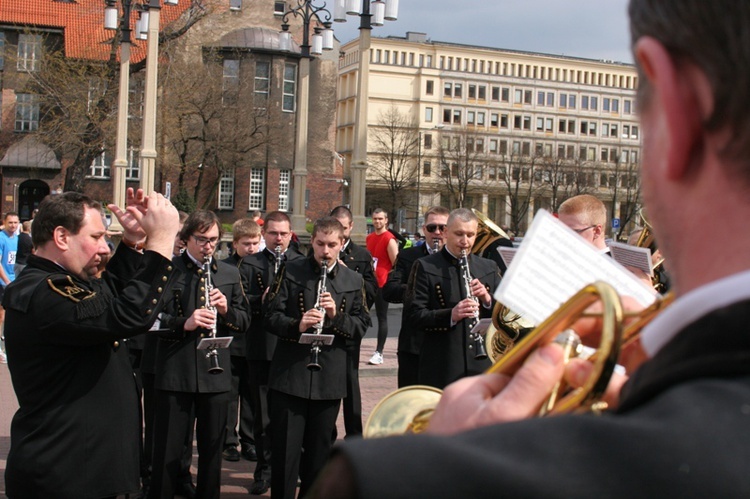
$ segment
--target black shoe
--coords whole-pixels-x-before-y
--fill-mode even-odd
[[[222,455],[224,460],[234,462],[240,461],[240,454],[236,447],[228,447],[224,449]]]
[[[184,482],[177,485],[176,491],[176,495],[184,497],[186,499],[196,499],[196,489],[195,485],[191,482]]]
[[[255,447],[251,445],[252,446],[243,447],[241,454],[244,459],[251,461],[257,461],[258,459],[257,453]]]
[[[268,491],[270,487],[270,483],[268,481],[260,479],[262,480],[256,480],[252,485],[250,489],[250,494],[255,495],[261,495]]]

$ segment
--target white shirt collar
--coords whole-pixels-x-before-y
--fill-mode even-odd
[[[684,328],[712,311],[746,299],[750,299],[750,269],[712,282],[693,290],[676,300],[648,324],[641,333],[641,344],[649,356],[653,356],[665,345]]]

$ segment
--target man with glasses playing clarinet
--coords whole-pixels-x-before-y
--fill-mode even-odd
[[[149,497],[166,499],[178,495],[190,494],[178,480],[186,436],[194,424],[199,458],[196,488],[196,498],[218,498],[220,494],[221,464],[231,386],[231,366],[229,349],[197,350],[200,341],[211,336],[222,337],[244,334],[249,324],[246,301],[237,267],[214,259],[214,252],[221,238],[221,224],[213,212],[198,209],[188,217],[179,235],[185,244],[185,252],[173,259],[173,265],[182,272],[161,315],[161,328],[169,330],[160,337],[157,345],[155,387],[155,410],[153,464]]]
[[[253,484],[249,487],[252,495],[263,495],[271,485],[271,441],[268,392],[270,366],[278,339],[267,331],[262,310],[264,297],[276,274],[288,262],[305,257],[290,244],[292,235],[290,217],[286,212],[274,211],[267,214],[261,225],[261,236],[265,246],[260,252],[245,256],[239,266],[240,273],[250,306],[251,322],[246,339],[249,387],[253,409],[254,421],[253,429],[257,458]]]
[[[436,206],[429,209],[425,214],[422,229],[425,239],[425,244],[405,249],[399,252],[394,266],[382,291],[384,299],[391,303],[403,303],[408,281],[414,262],[419,259],[440,251],[445,243],[444,238],[448,217],[450,212],[446,207]],[[407,311],[405,306],[402,310],[402,326],[399,333],[397,350],[398,364],[398,388],[418,384],[419,355],[422,339],[421,330],[406,326],[404,318]]]
[[[380,497],[574,497],[578,498],[689,497],[747,497],[750,486],[748,467],[750,404],[750,230],[750,87],[745,76],[750,76],[750,8],[745,0],[631,0],[629,7],[633,54],[639,72],[637,102],[643,135],[641,171],[643,200],[661,250],[669,261],[675,300],[642,331],[639,340],[619,358],[632,369],[626,385],[622,376],[611,380],[605,399],[611,408],[600,415],[588,413],[530,419],[564,373],[567,381],[579,387],[593,365],[581,359],[564,366],[562,348],[552,343],[536,350],[511,378],[496,373],[464,379],[447,389],[430,421],[429,435],[399,437],[343,444],[322,476],[317,497],[375,498]],[[710,227],[721,227],[708,237],[695,237]]]

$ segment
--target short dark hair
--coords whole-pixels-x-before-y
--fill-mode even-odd
[[[217,216],[214,212],[207,210],[196,210],[188,216],[179,234],[180,239],[183,241],[187,241],[189,237],[197,233],[205,232],[211,229],[213,225],[217,225],[219,230],[219,239],[223,234],[222,226]]]
[[[330,216],[336,218],[345,218],[352,222],[353,219],[353,215],[351,211],[346,205],[341,205],[336,207],[330,212]]]
[[[48,195],[39,206],[39,210],[32,223],[32,240],[33,246],[38,248],[53,239],[54,232],[57,227],[63,227],[74,235],[78,234],[83,224],[86,208],[93,208],[101,211],[101,205],[84,194],[73,192],[66,192],[59,195]]]
[[[267,214],[264,218],[264,226],[269,222],[285,222],[289,223],[291,228],[291,220],[289,216],[286,212],[278,211],[272,211]]]
[[[425,223],[431,215],[440,215],[449,216],[451,211],[447,208],[442,206],[433,206],[425,213],[424,217]]]
[[[18,217],[18,213],[14,211],[10,211],[5,214],[4,219],[5,220],[10,216],[14,216]]]
[[[344,234],[344,228],[342,224],[338,220],[338,219],[330,216],[317,219],[313,225],[312,236],[313,239],[319,232],[326,233],[336,232],[339,234],[339,238],[343,240]]]
[[[745,0],[708,1],[704,0],[631,0],[629,7],[631,38],[633,45],[644,36],[652,37],[659,41],[675,59],[676,63],[689,62],[697,66],[706,76],[712,89],[714,104],[711,114],[703,123],[704,130],[715,131],[727,125],[731,130],[731,140],[722,153],[728,160],[738,160],[738,173],[750,183],[750,170],[746,166],[746,159],[750,153],[750,61],[750,46],[746,34],[750,28],[750,8]],[[642,68],[639,68],[638,102],[641,108],[649,103],[650,89]]]

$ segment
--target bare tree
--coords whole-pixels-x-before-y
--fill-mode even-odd
[[[506,198],[510,215],[510,229],[518,235],[524,227],[531,201],[543,188],[537,169],[540,158],[531,155],[522,150],[503,155],[497,164],[499,180],[504,186],[508,194]]]
[[[482,180],[484,168],[488,163],[488,157],[484,152],[484,139],[482,135],[466,129],[461,129],[457,131],[445,132],[442,136],[437,150],[439,164],[441,169],[439,178],[450,196],[451,200],[450,205],[454,207],[464,207],[469,197],[480,189],[477,184]]]
[[[419,142],[419,133],[417,123],[406,114],[400,112],[394,105],[386,110],[380,112],[377,118],[376,124],[371,130],[371,137],[370,142],[374,151],[369,157],[371,163],[370,172],[381,182],[386,186],[389,198],[389,204],[388,208],[393,220],[396,220],[396,215],[399,209],[406,206],[411,197],[408,190],[416,185],[419,173],[419,157],[414,161],[420,149]],[[415,204],[414,209],[418,203],[417,199]]]
[[[612,194],[613,204],[613,210],[618,200],[620,204],[620,226],[618,232],[613,236],[619,241],[622,237],[623,233],[631,222],[635,220],[640,204],[641,185],[639,164],[630,162],[624,163],[618,158],[613,171],[610,175],[609,182],[609,187]]]
[[[93,161],[115,145],[105,142],[115,136],[117,96],[119,81],[118,47],[120,42],[119,30],[111,40],[111,47],[108,60],[75,60],[65,57],[62,48],[51,39],[43,43],[45,50],[38,71],[27,72],[28,81],[22,90],[34,95],[39,104],[40,114],[39,128],[36,133],[38,138],[63,157],[69,158],[71,162],[67,169],[64,190],[82,191],[85,178]],[[207,14],[205,3],[211,0],[192,0],[191,5],[186,9],[181,17],[160,34],[160,43],[165,43],[181,36]],[[145,60],[131,65],[131,73],[135,74],[143,69]],[[135,128],[129,135],[135,135]]]

